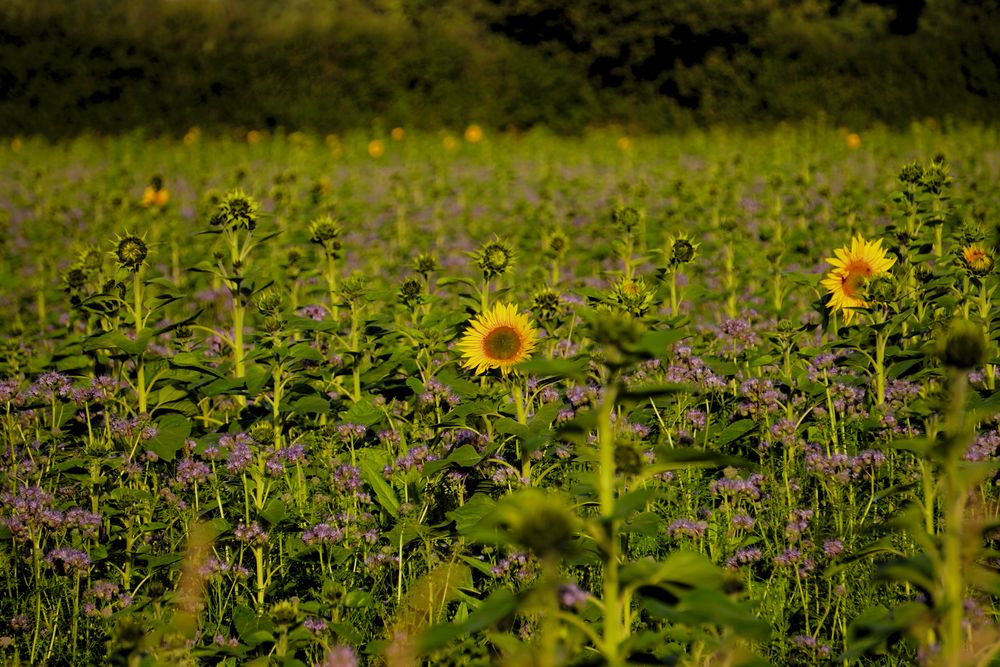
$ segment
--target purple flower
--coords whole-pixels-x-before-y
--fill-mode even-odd
[[[234,529],[234,534],[237,540],[245,544],[252,546],[261,546],[267,543],[268,537],[267,533],[255,522],[248,525],[241,523]]]
[[[314,663],[314,667],[358,667],[359,663],[358,657],[352,647],[340,644],[342,645],[336,645],[328,649],[322,662]]]
[[[586,605],[589,598],[589,593],[580,588],[576,583],[569,583],[560,587],[559,592],[559,600],[561,605],[568,609],[582,610]]]
[[[52,550],[45,556],[45,560],[57,570],[65,574],[70,575],[74,574],[85,575],[91,563],[89,555],[82,551],[67,547],[60,547]]]

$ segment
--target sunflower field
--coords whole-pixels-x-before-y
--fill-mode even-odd
[[[601,129],[570,139],[540,131],[501,134],[476,125],[454,133],[384,132],[324,136],[255,130],[213,135],[195,128],[178,137],[7,138],[0,152],[0,665],[558,666],[563,665],[991,665],[1000,659],[1000,535],[997,254],[1000,237],[1000,134],[997,129],[926,120],[903,131],[833,129],[814,123],[755,132],[717,129],[659,138]]]

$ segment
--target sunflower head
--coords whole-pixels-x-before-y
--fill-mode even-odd
[[[680,265],[689,263],[694,260],[697,254],[697,249],[700,244],[694,244],[683,232],[674,237],[672,236],[668,238],[666,247],[667,261],[671,267],[676,267]]]
[[[492,369],[500,369],[505,376],[513,366],[529,357],[537,342],[537,331],[526,314],[518,313],[515,305],[497,303],[492,309],[481,314],[471,322],[469,327],[457,345],[464,358],[463,366],[474,370],[477,375]]]
[[[889,257],[881,245],[881,240],[866,241],[859,233],[852,239],[851,246],[835,250],[835,256],[826,260],[834,268],[821,283],[830,295],[829,306],[831,310],[843,310],[845,324],[849,324],[853,317],[855,309],[868,307],[864,297],[864,290],[869,280],[886,272],[895,263],[895,259]]]
[[[542,322],[556,323],[561,321],[566,312],[567,308],[560,295],[557,291],[549,287],[543,287],[536,291],[532,297],[532,309]]]
[[[513,264],[514,254],[509,245],[497,238],[484,244],[474,255],[477,263],[486,278],[490,278],[501,275],[507,271]]]
[[[428,274],[438,270],[439,266],[435,257],[428,253],[421,253],[414,259],[412,267],[415,271],[423,276],[426,281]]]
[[[653,302],[654,292],[646,284],[642,278],[627,278],[623,276],[612,286],[610,301],[616,306],[634,316],[640,317],[646,314]]]
[[[569,246],[569,240],[565,233],[559,229],[555,229],[545,234],[543,241],[543,246],[545,254],[550,257],[561,258],[565,253]]]
[[[138,270],[145,262],[148,252],[148,247],[142,238],[131,234],[127,234],[120,238],[116,246],[115,255],[121,267],[129,271],[134,272]]]
[[[397,295],[399,302],[408,307],[412,307],[423,302],[423,298],[424,282],[420,279],[412,276],[404,279],[401,283]]]
[[[612,223],[618,230],[624,233],[629,233],[638,226],[641,220],[640,212],[636,208],[629,206],[618,206],[612,212]]]
[[[252,232],[255,228],[260,205],[254,199],[240,190],[237,190],[222,197],[217,210],[210,222],[213,226],[219,226],[234,231],[241,229]]]
[[[980,244],[976,243],[970,243],[961,248],[959,254],[959,261],[963,268],[973,277],[983,277],[989,274],[993,269],[995,265],[994,255]]]
[[[985,359],[987,342],[982,326],[968,320],[956,319],[949,326],[946,333],[939,336],[937,349],[938,355],[947,367],[963,371],[968,371],[981,366]]]

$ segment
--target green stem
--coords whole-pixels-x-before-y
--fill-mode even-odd
[[[618,521],[614,519],[615,501],[615,441],[611,419],[618,391],[617,385],[611,384],[605,388],[605,393],[598,415],[599,466],[597,474],[600,513],[605,534],[603,580],[603,597],[605,608],[603,623],[603,651],[609,667],[617,667],[623,664],[619,651],[621,642],[628,632],[624,625],[619,582],[619,558]]]

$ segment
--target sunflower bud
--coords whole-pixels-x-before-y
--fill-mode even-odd
[[[342,231],[330,216],[323,216],[313,221],[310,225],[309,229],[311,242],[326,247],[341,235]]]
[[[413,277],[408,277],[402,281],[397,296],[400,302],[409,308],[422,302],[424,284],[420,279]]]
[[[274,425],[269,421],[259,421],[252,425],[248,434],[255,442],[263,446],[271,446],[274,442],[275,438]]]
[[[566,312],[566,307],[558,292],[551,288],[545,287],[535,292],[532,298],[532,311],[542,322],[557,323],[563,318]]]
[[[115,253],[118,261],[121,267],[133,272],[137,271],[143,264],[148,254],[148,249],[144,241],[139,237],[132,235],[126,235],[119,240]]]
[[[901,183],[909,185],[915,185],[922,180],[924,173],[924,168],[918,163],[915,162],[903,165],[898,176],[898,179]]]
[[[897,284],[891,275],[886,273],[875,276],[867,283],[866,294],[867,298],[874,304],[889,304],[895,302],[897,298]]]
[[[429,274],[439,269],[437,261],[433,255],[426,253],[421,253],[413,260],[413,269],[420,274],[426,279]]]
[[[986,340],[981,326],[968,320],[953,320],[948,328],[947,333],[938,339],[938,355],[947,367],[967,371],[983,365],[986,353]]]
[[[272,606],[270,613],[271,618],[278,626],[288,626],[292,625],[298,621],[299,613],[298,600],[293,598],[292,600],[284,600],[279,602]]]
[[[629,233],[638,226],[641,219],[640,213],[636,208],[629,206],[618,206],[612,212],[612,223],[618,230],[624,233]]]
[[[620,442],[615,445],[614,455],[616,472],[621,475],[628,477],[638,475],[643,469],[644,464],[642,454],[634,443]]]
[[[622,277],[613,285],[610,300],[623,310],[636,317],[640,317],[646,314],[652,304],[654,293],[641,278],[630,279]]]
[[[566,551],[577,530],[578,519],[562,500],[555,496],[537,489],[525,489],[505,498],[497,509],[495,519],[501,528],[505,528],[510,540],[540,557],[557,556]]]
[[[255,305],[259,313],[263,315],[275,315],[281,309],[282,303],[282,297],[279,291],[274,289],[270,289],[259,294],[255,302]]]
[[[214,226],[220,226],[232,231],[243,229],[247,231],[253,231],[256,226],[259,205],[253,198],[238,190],[223,197],[219,204],[216,212],[210,222]]]
[[[68,289],[75,291],[80,289],[85,285],[87,278],[86,272],[80,268],[72,268],[64,276],[64,281]]]
[[[478,265],[486,278],[502,275],[512,266],[514,258],[513,251],[505,242],[496,239],[484,244],[474,255]]]
[[[976,243],[971,243],[962,247],[960,251],[959,261],[964,270],[971,276],[981,278],[991,273],[995,265],[995,260],[992,253],[980,244]]]
[[[569,246],[569,238],[560,230],[556,229],[546,234],[543,240],[543,248],[546,255],[555,258],[561,258],[565,253]]]

